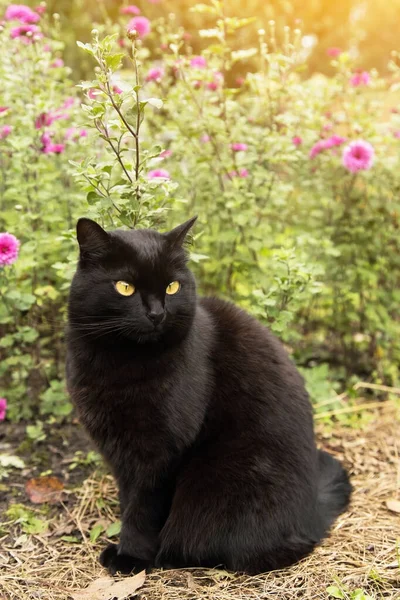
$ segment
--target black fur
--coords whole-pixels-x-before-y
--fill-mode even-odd
[[[311,406],[301,378],[279,341],[259,322],[235,306],[217,299],[196,297],[195,280],[186,265],[186,254],[181,245],[194,219],[164,235],[151,230],[106,232],[90,220],[80,219],[77,230],[82,255],[70,291],[67,372],[68,387],[81,420],[109,464],[119,485],[122,519],[120,545],[110,545],[101,555],[101,563],[112,572],[129,572],[147,567],[223,566],[231,570],[258,573],[290,565],[308,554],[327,532],[335,518],[348,504],[351,489],[346,472],[336,459],[315,447]],[[113,284],[120,279],[136,285],[136,293],[128,298],[118,295]],[[177,279],[182,287],[176,295],[165,295],[166,286]],[[147,315],[155,310],[163,322],[156,326]]]

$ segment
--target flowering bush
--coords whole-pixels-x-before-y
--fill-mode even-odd
[[[49,35],[50,20],[44,15],[11,17],[0,34],[0,50],[6,58],[0,67],[5,95],[0,108],[0,162],[4,177],[0,187],[2,210],[0,228],[21,241],[20,254],[12,266],[4,262],[0,322],[2,330],[0,375],[7,384],[0,391],[9,400],[9,417],[28,416],[39,396],[41,413],[68,413],[62,382],[62,312],[76,255],[72,233],[75,217],[86,215],[109,227],[167,227],[197,213],[199,217],[191,259],[201,293],[218,294],[239,303],[269,325],[292,347],[299,363],[330,361],[356,373],[391,383],[398,382],[396,362],[400,359],[398,312],[399,291],[399,146],[400,116],[395,105],[395,93],[400,80],[397,54],[391,59],[391,79],[379,78],[376,73],[358,72],[345,50],[328,49],[335,77],[300,77],[307,56],[301,46],[301,33],[284,28],[282,46],[277,42],[274,23],[259,31],[256,45],[237,50],[231,44],[252,20],[225,15],[220,1],[196,7],[197,19],[203,15],[209,28],[200,31],[205,51],[194,56],[186,33],[170,19],[151,20],[135,5],[124,6],[118,24],[96,27],[91,44],[78,44],[96,64],[93,79],[81,83],[83,103],[80,113],[61,55],[62,45]],[[234,75],[238,64],[251,58],[259,69],[236,81]],[[36,27],[14,35],[15,27]],[[386,110],[393,94],[393,111]],[[71,180],[71,170],[80,188]]]
[[[153,22],[147,39],[135,41],[136,73],[112,65],[117,46],[108,46],[106,62],[110,67],[102,74],[112,83],[117,80],[129,98],[129,89],[139,89],[140,101],[152,104],[154,96],[163,100],[162,108],[149,111],[142,125],[141,140],[159,143],[160,150],[146,156],[147,180],[178,184],[175,194],[169,197],[167,219],[172,223],[178,219],[177,212],[198,213],[201,226],[194,259],[202,292],[224,294],[253,312],[296,348],[299,361],[326,360],[330,353],[350,370],[391,381],[397,379],[393,361],[400,351],[394,313],[398,295],[397,172],[397,112],[385,113],[389,96],[394,91],[399,72],[393,59],[391,81],[355,69],[348,53],[337,48],[328,51],[337,74],[332,78],[317,76],[304,80],[298,74],[306,57],[300,45],[301,33],[285,28],[283,47],[278,46],[273,22],[267,32],[260,30],[258,45],[238,51],[230,47],[238,32],[252,20],[225,16],[222,3],[216,1],[209,5],[200,5],[193,10],[215,21],[215,26],[199,32],[204,41],[212,40],[201,55],[191,55],[185,32],[164,21]],[[233,84],[232,69],[250,57],[258,61],[260,70]],[[147,45],[157,40],[160,49],[149,57]],[[121,21],[121,32],[131,24]]]
[[[0,207],[0,274],[0,396],[6,396],[9,404],[8,417],[15,418],[29,417],[51,381],[57,381],[63,374],[63,317],[68,276],[74,266],[68,262],[75,257],[71,233],[78,210],[79,197],[69,172],[69,159],[84,152],[85,137],[80,122],[79,104],[76,93],[69,80],[69,69],[64,67],[61,59],[62,45],[57,39],[58,22],[47,16],[39,5],[40,12],[23,5],[9,5],[3,13],[0,4],[0,51],[1,55],[0,74],[2,85],[0,116]],[[59,413],[70,411],[64,395],[59,395]]]

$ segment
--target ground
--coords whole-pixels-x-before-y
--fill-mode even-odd
[[[319,443],[345,463],[350,471],[354,491],[350,509],[338,519],[328,539],[309,557],[291,568],[255,577],[237,575],[216,570],[195,570],[155,571],[147,576],[144,586],[137,592],[139,600],[258,600],[262,598],[311,600],[329,598],[328,587],[331,594],[350,600],[364,600],[355,590],[360,589],[373,598],[400,598],[400,513],[387,507],[387,500],[400,500],[400,442],[399,411],[397,403],[387,402],[373,411],[373,416],[361,431],[337,425],[327,429],[317,427]],[[70,600],[77,591],[82,590],[94,580],[107,575],[97,561],[99,551],[107,541],[105,531],[117,518],[116,488],[111,477],[97,461],[76,460],[76,451],[91,447],[76,424],[57,431],[53,436],[30,447],[24,447],[26,468],[14,479],[14,469],[2,483],[0,488],[3,513],[0,534],[0,600]],[[50,455],[52,474],[65,482],[63,501],[53,505],[33,505],[25,492],[25,482],[43,471],[43,463],[49,465]],[[16,427],[0,440],[0,449],[8,454],[15,453],[17,439],[21,432]],[[6,505],[14,510],[3,512]]]

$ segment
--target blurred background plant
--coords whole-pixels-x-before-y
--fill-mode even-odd
[[[200,293],[221,295],[243,306],[279,335],[302,368],[315,404],[352,386],[358,378],[396,386],[400,356],[399,297],[399,174],[400,114],[398,110],[400,74],[394,40],[371,56],[361,52],[375,5],[345,2],[330,7],[325,3],[246,3],[246,15],[242,3],[212,0],[206,4],[168,0],[160,2],[60,2],[34,7],[33,15],[10,15],[8,4],[0,2],[5,17],[0,34],[2,97],[0,102],[1,230],[11,233],[20,243],[16,253],[0,267],[2,302],[0,306],[0,395],[7,399],[7,416],[11,419],[64,419],[72,409],[65,395],[63,380],[63,332],[67,291],[77,256],[74,234],[75,218],[86,215],[109,227],[154,227],[162,229],[199,214],[191,263],[198,279]]]

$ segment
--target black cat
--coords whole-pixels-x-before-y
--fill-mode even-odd
[[[67,372],[68,387],[82,422],[111,467],[119,487],[122,518],[120,544],[107,546],[99,560],[112,573],[155,567],[214,567],[222,564],[226,569],[254,574],[290,565],[308,554],[325,535],[335,518],[348,506],[351,489],[347,475],[338,461],[315,446],[311,408],[303,381],[279,341],[266,328],[236,306],[214,298],[197,298],[194,278],[186,264],[188,258],[183,248],[184,238],[195,222],[194,218],[165,234],[147,230],[106,232],[92,220],[80,219],[76,225],[81,257],[70,291]]]

